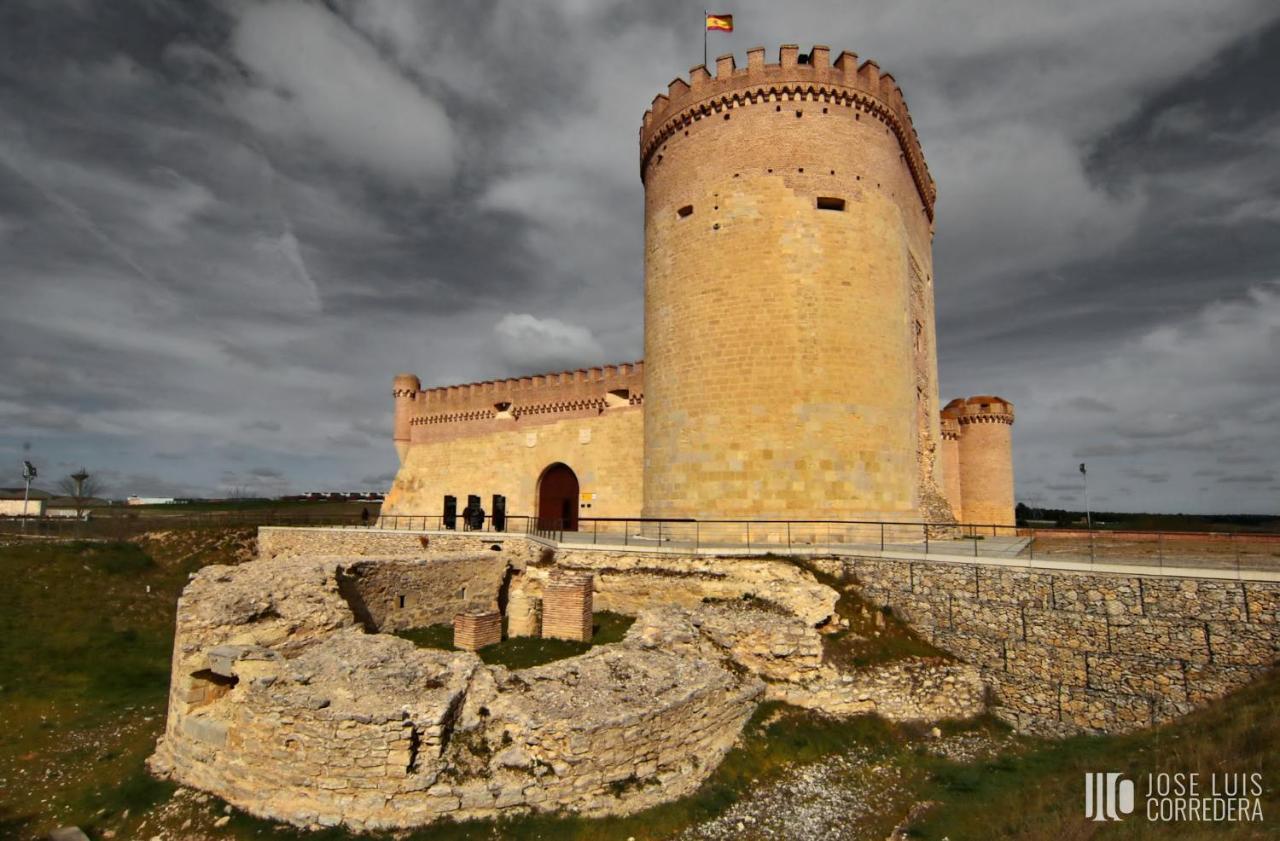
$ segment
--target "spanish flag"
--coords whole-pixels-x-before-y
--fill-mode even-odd
[[[718,31],[733,32],[733,16],[725,14],[708,14],[706,16],[706,31]]]

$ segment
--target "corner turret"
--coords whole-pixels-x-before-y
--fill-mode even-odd
[[[394,414],[393,437],[399,460],[403,463],[410,441],[410,422],[412,418],[414,402],[421,391],[421,382],[415,374],[402,373],[395,376],[393,382]]]
[[[964,522],[971,524],[1013,526],[1015,522],[1014,474],[1012,456],[1011,428],[1014,422],[1014,408],[1010,402],[997,396],[985,395],[953,400],[943,409],[943,419],[951,417],[959,430],[958,449],[961,506]]]
[[[954,400],[941,410],[940,426],[943,493],[957,522],[964,523],[961,488],[959,439],[960,429],[958,418],[960,400]]]

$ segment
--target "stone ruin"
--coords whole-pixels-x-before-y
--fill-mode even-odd
[[[772,560],[661,558],[579,552],[550,564],[533,541],[510,540],[461,552],[424,547],[415,556],[366,557],[285,552],[233,567],[212,565],[195,574],[179,601],[168,722],[149,765],[159,775],[211,793],[254,815],[302,826],[345,826],[354,830],[381,830],[533,812],[567,812],[590,816],[630,813],[689,794],[718,766],[760,701],[774,699],[842,715],[874,712],[896,721],[968,717],[984,709],[985,688],[975,667],[918,658],[847,673],[824,661],[822,635],[841,626],[834,609],[838,594],[792,564]],[[386,632],[505,612],[511,635],[589,631],[593,598],[596,607],[636,617],[624,641],[541,666],[516,670],[484,664],[472,651],[429,650]]]

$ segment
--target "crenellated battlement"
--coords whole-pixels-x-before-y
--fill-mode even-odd
[[[417,426],[506,419],[515,420],[525,416],[610,409],[643,404],[643,362],[633,362],[545,374],[423,389],[413,394],[410,425]],[[398,397],[403,381],[398,376],[395,383]]]
[[[960,425],[976,423],[998,423],[1013,424],[1015,418],[1013,405],[1008,401],[996,396],[982,395],[964,399],[958,398],[950,401],[942,411],[943,418],[953,418]]]
[[[940,430],[942,439],[954,441],[959,439],[960,431],[958,418],[954,415],[948,415],[944,409],[941,416],[940,423]]]
[[[653,155],[670,137],[692,123],[737,108],[755,104],[794,101],[818,101],[848,108],[880,119],[897,137],[928,217],[932,220],[937,189],[925,163],[921,146],[900,88],[891,74],[882,73],[875,61],[868,60],[859,65],[857,55],[844,50],[831,62],[829,47],[816,46],[807,54],[800,54],[797,45],[782,45],[777,64],[766,64],[764,46],[749,49],[747,67],[737,68],[733,54],[717,57],[714,78],[703,64],[691,69],[688,81],[678,77],[671,82],[667,93],[657,95],[643,118],[640,134],[642,182]]]
[[[405,373],[395,375],[393,382],[393,397],[397,398],[408,397],[412,397],[421,391],[421,384],[419,379],[416,375]]]

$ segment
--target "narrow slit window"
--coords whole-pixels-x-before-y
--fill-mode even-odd
[[[693,205],[686,205],[678,209],[677,213],[680,218],[685,218],[689,216],[693,213]]]
[[[405,608],[406,599],[404,595],[400,595],[398,598],[398,607],[401,609]]]
[[[816,200],[816,205],[818,210],[840,211],[844,211],[846,202],[844,198],[818,196]]]

